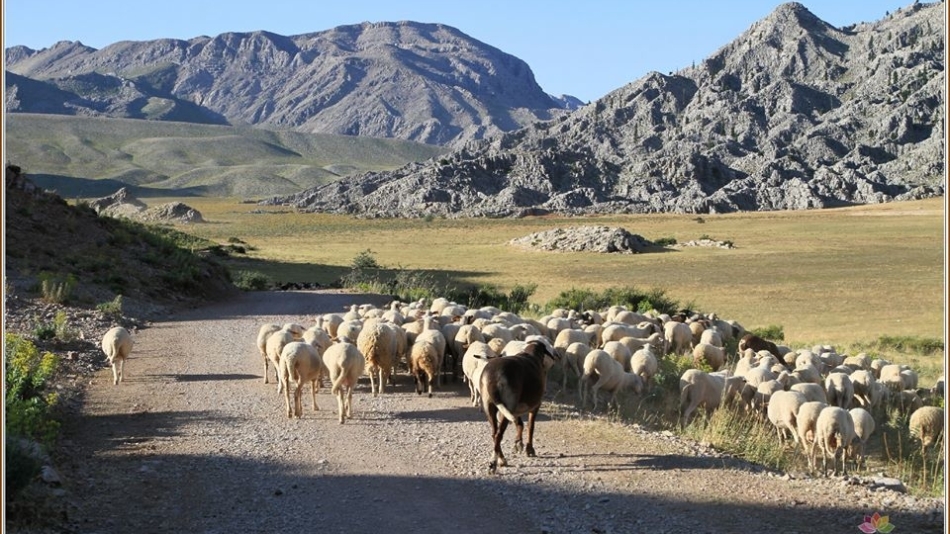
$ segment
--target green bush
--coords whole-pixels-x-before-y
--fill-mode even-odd
[[[573,309],[577,311],[604,309],[613,305],[621,305],[631,310],[637,310],[648,311],[654,309],[662,313],[673,314],[679,307],[678,302],[666,296],[665,291],[657,288],[645,292],[632,287],[609,288],[600,293],[587,289],[574,288],[562,292],[546,304],[545,309],[550,310],[557,308]],[[649,309],[643,309],[648,305]]]
[[[22,440],[8,434],[5,440],[5,488],[8,502],[28,486],[33,479],[40,475],[42,466],[41,462],[24,447]]]
[[[351,262],[351,269],[356,270],[381,269],[381,266],[376,259],[375,255],[376,253],[369,249],[360,252],[355,256]]]
[[[105,315],[117,320],[123,315],[123,296],[119,293],[112,301],[100,303],[96,307],[96,309]]]
[[[233,273],[233,282],[235,286],[244,291],[260,291],[269,289],[273,285],[273,281],[266,275],[258,271],[238,270]]]
[[[59,423],[51,416],[51,410],[56,403],[58,398],[55,392],[46,392],[47,381],[55,374],[59,359],[50,352],[41,354],[32,342],[14,334],[7,334],[5,338],[5,350],[7,363],[5,371],[5,387],[6,431],[8,435],[16,435],[28,437],[46,445],[52,444],[58,431]]]
[[[653,241],[654,246],[664,247],[671,246],[677,244],[677,240],[673,237],[663,237]]]
[[[784,341],[784,328],[780,325],[770,325],[749,330],[752,334],[764,339],[772,341]]]
[[[71,274],[66,275],[50,273],[45,271],[40,273],[39,277],[40,281],[40,287],[42,298],[48,302],[60,304],[66,303],[77,284],[77,280],[75,276]]]

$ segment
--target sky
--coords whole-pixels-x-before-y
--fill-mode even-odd
[[[63,40],[78,41],[97,49],[122,40],[142,41],[163,38],[188,39],[203,35],[214,36],[224,33],[263,30],[287,36],[316,32],[337,26],[367,22],[413,21],[445,24],[527,62],[543,90],[552,95],[570,94],[588,103],[653,71],[669,72],[698,63],[726,44],[783,3],[776,0],[595,0],[564,2],[556,0],[483,0],[462,2],[447,0],[282,0],[256,1],[164,0],[150,3],[132,0],[4,0],[3,47],[22,45],[38,50]],[[913,0],[800,0],[802,4],[821,19],[837,27],[882,19],[886,13],[910,5]]]

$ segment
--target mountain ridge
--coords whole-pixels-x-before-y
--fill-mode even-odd
[[[912,4],[879,21],[837,29],[820,20],[799,3],[785,3],[696,66],[667,75],[653,72],[570,114],[468,145],[435,160],[409,164],[393,171],[364,174],[269,202],[305,209],[373,217],[456,216],[514,216],[549,213],[567,214],[681,212],[698,213],[831,207],[942,195],[944,190],[944,67],[943,4]]]
[[[521,60],[444,24],[405,21],[353,24],[295,36],[284,36],[267,31],[228,32],[212,37],[117,42],[97,50],[77,42],[62,41],[40,51],[17,45],[5,50],[7,71],[67,93],[62,103],[21,99],[16,107],[7,102],[8,111],[34,112],[44,109],[57,109],[60,113],[255,126],[323,133],[397,138],[440,145],[455,145],[518,128],[534,121],[548,119],[576,104],[576,99],[551,97],[539,87],[529,66]],[[87,78],[94,73],[101,78],[94,84]],[[18,90],[8,81],[7,90]]]

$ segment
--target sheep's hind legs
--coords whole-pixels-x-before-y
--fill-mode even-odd
[[[524,425],[523,421],[521,417],[517,417],[515,421],[516,431],[516,439],[514,443],[513,449],[516,454],[521,452],[524,450],[523,435]]]

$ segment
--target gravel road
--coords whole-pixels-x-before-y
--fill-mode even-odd
[[[449,384],[430,398],[415,395],[410,377],[403,373],[383,397],[372,398],[364,379],[354,396],[354,418],[341,426],[335,418],[336,402],[324,387],[318,396],[319,412],[311,411],[306,400],[303,419],[288,421],[275,385],[262,383],[262,363],[254,342],[260,323],[297,321],[309,325],[314,314],[341,310],[353,302],[384,302],[374,296],[302,291],[247,293],[228,301],[175,316],[138,331],[124,383],[113,387],[109,369],[100,370],[86,387],[81,415],[63,429],[67,457],[61,461],[71,531],[86,533],[249,533],[253,532],[426,533],[534,533],[857,532],[865,514],[888,514],[896,532],[942,532],[944,504],[888,491],[876,491],[852,478],[799,479],[772,473],[672,435],[609,422],[550,400],[543,405],[536,433],[537,458],[508,454],[510,466],[493,476],[486,472],[491,450],[488,424],[479,410],[470,406],[465,385]],[[503,445],[510,452],[514,434],[511,428]]]

